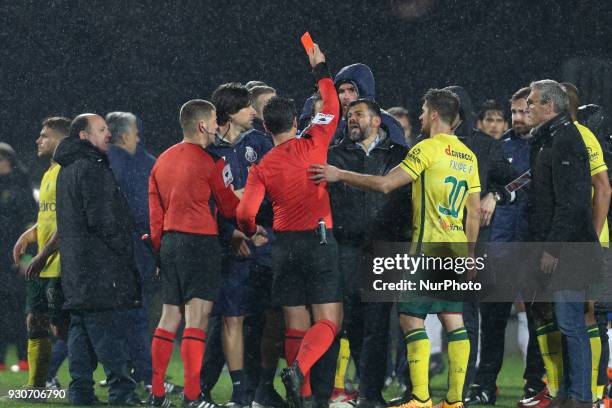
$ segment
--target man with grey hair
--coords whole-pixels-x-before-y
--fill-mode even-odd
[[[134,114],[127,112],[112,112],[106,115],[106,121],[111,133],[111,143],[122,148],[131,154],[134,155],[139,142],[140,141],[138,133],[137,120]]]
[[[149,306],[154,295],[158,292],[159,282],[154,281],[155,267],[155,259],[150,251],[145,246],[140,237],[149,231],[148,190],[148,179],[156,159],[147,152],[140,142],[136,116],[129,112],[111,112],[106,115],[106,120],[111,136],[111,144],[107,153],[111,168],[119,186],[127,200],[134,226],[132,233],[132,239],[134,247],[134,259],[139,272],[143,302],[142,307],[129,310],[124,329],[130,333],[129,352],[134,371],[133,378],[138,383],[142,382],[146,389],[151,385],[152,368],[151,361],[151,340],[148,333],[148,326]],[[168,392],[181,389],[168,382],[165,387]]]
[[[266,103],[273,97],[277,95],[275,89],[269,86],[265,85],[258,85],[248,89],[251,94],[252,101],[252,105],[256,112],[256,115],[253,121],[253,128],[254,128],[264,133],[267,133],[263,125],[263,109]]]
[[[554,408],[591,407],[591,360],[589,339],[584,320],[584,309],[586,282],[580,285],[575,282],[579,275],[585,281],[585,265],[571,260],[569,253],[575,245],[561,247],[560,243],[595,243],[591,246],[581,246],[581,252],[578,256],[581,260],[592,259],[597,266],[602,255],[596,248],[598,240],[593,224],[589,159],[586,147],[568,112],[568,96],[560,84],[551,80],[541,80],[530,84],[531,91],[527,99],[527,125],[534,127],[530,156],[530,166],[532,174],[532,185],[529,191],[529,227],[532,241],[544,243],[539,263],[539,268],[552,293],[554,303],[552,309],[549,303],[534,303],[534,317],[541,328],[544,322],[553,322],[547,325],[548,334],[538,339],[544,355],[556,356],[544,360],[547,371],[553,374],[561,365],[564,374],[554,379],[558,384],[557,395],[548,407]],[[560,335],[554,335],[558,329],[564,340],[561,347]],[[541,336],[545,330],[538,330]],[[549,388],[552,384],[549,376]]]

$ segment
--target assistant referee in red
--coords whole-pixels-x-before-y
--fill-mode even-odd
[[[308,168],[311,163],[326,162],[328,147],[337,125],[339,113],[338,97],[325,62],[325,57],[316,44],[308,55],[323,101],[323,107],[300,137],[296,138],[297,128],[296,111],[292,100],[274,96],[265,106],[263,112],[265,128],[272,134],[275,147],[258,164],[251,167],[244,194],[236,214],[238,225],[249,236],[256,232],[256,215],[265,194],[271,199],[274,213],[273,229],[276,237],[272,250],[273,275],[272,300],[283,307],[286,323],[285,350],[288,367],[281,375],[286,388],[289,405],[294,408],[312,404],[309,376],[310,369],[332,344],[342,320],[342,280],[337,264],[337,245],[332,232],[332,220],[329,196],[325,185],[316,185],[309,178]],[[308,309],[311,305],[312,319]]]
[[[207,100],[190,100],[182,106],[179,117],[184,136],[182,141],[166,150],[159,158],[153,168],[149,181],[149,197],[151,236],[153,247],[160,252],[163,308],[161,317],[152,342],[152,392],[147,405],[165,407],[172,406],[165,394],[164,381],[166,370],[172,354],[175,334],[182,319],[184,310],[185,327],[182,338],[181,353],[184,369],[184,406],[198,408],[208,404],[200,388],[200,371],[205,348],[205,332],[212,307],[219,290],[221,276],[220,253],[216,215],[216,208],[227,218],[233,217],[239,200],[230,188],[231,171],[221,158],[211,156],[204,148],[213,142],[217,128],[215,106]]]

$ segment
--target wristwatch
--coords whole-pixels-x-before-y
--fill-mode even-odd
[[[500,193],[496,191],[496,192],[493,193],[494,201],[495,199],[496,203],[498,203],[502,201],[502,197]]]

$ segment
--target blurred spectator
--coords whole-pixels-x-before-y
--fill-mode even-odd
[[[259,85],[251,88],[247,88],[251,95],[251,102],[252,106],[255,110],[256,114],[252,124],[253,128],[254,128],[262,132],[267,133],[263,125],[263,108],[269,99],[276,95],[276,90],[273,88],[266,85]],[[270,142],[272,141],[270,135]]]
[[[145,245],[141,239],[142,235],[149,232],[148,183],[149,176],[155,162],[155,158],[147,152],[140,143],[136,116],[127,112],[112,112],[106,115],[106,119],[111,135],[111,144],[107,153],[110,165],[118,185],[126,197],[134,225],[132,233],[132,240],[134,247],[134,259],[139,272],[143,301],[143,307],[128,310],[125,329],[126,333],[130,333],[129,352],[134,371],[133,378],[137,383],[143,382],[145,386],[151,385],[151,340],[148,333],[148,307],[159,286],[154,280],[155,270],[155,259],[152,253]]]
[[[486,134],[497,140],[499,140],[505,131],[508,130],[508,121],[506,120],[503,108],[496,100],[487,100],[482,104],[478,115],[477,128]]]
[[[20,370],[27,370],[27,335],[25,321],[23,317],[26,295],[24,279],[20,274],[12,259],[12,245],[29,225],[35,221],[36,213],[36,203],[34,199],[31,185],[27,174],[18,160],[15,152],[10,145],[0,142],[0,278],[2,282],[0,286],[0,356],[0,371],[6,369],[5,360],[8,344],[15,344],[17,348],[18,365]]]
[[[400,107],[392,107],[386,111],[397,120],[401,125],[404,130],[404,136],[408,145],[408,147],[412,147],[415,143],[415,138],[413,138],[413,134],[412,127],[410,121],[409,112],[406,108]]]

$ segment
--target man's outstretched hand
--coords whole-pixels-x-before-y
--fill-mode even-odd
[[[321,51],[318,45],[318,44],[315,43],[313,48],[308,52],[308,56],[311,67],[313,68],[317,65],[322,62],[325,62],[325,56]]]
[[[308,171],[312,174],[308,177],[316,183],[314,184],[319,184],[323,182],[333,183],[339,181],[339,169],[334,166],[327,164],[314,164],[309,167]]]

